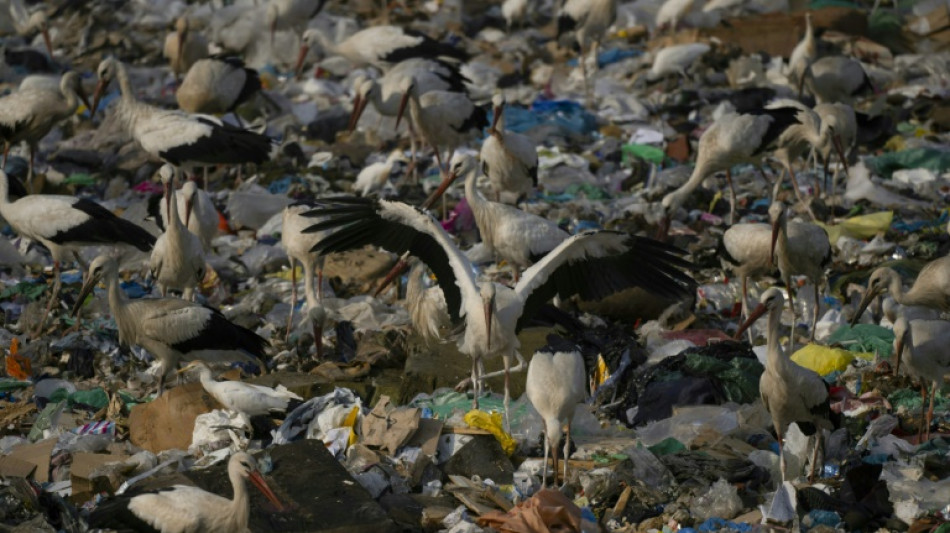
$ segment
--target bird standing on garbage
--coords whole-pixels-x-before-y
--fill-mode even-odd
[[[800,84],[799,95],[805,89],[816,98],[817,103],[842,103],[851,104],[856,97],[875,89],[870,78],[858,60],[844,56],[829,56],[817,60],[809,64],[803,72]]]
[[[302,267],[305,285],[304,291],[308,309],[317,306],[322,298],[323,270],[323,258],[311,250],[327,233],[305,233],[304,229],[313,225],[313,219],[302,215],[312,210],[313,206],[301,203],[285,207],[282,216],[281,243],[287,254],[291,270],[292,298],[290,311],[287,324],[286,334],[288,338],[292,329],[294,314],[298,296],[297,287],[296,262],[300,263]]]
[[[887,292],[899,304],[903,306],[916,306],[925,307],[942,311],[950,311],[950,256],[944,256],[928,263],[921,269],[912,287],[905,294],[901,279],[897,272],[888,267],[881,267],[874,270],[869,278],[867,287],[851,321],[852,326],[856,324],[865,310],[874,298]]]
[[[103,502],[90,514],[89,524],[92,528],[113,529],[120,531],[160,531],[164,533],[185,533],[201,531],[207,533],[229,533],[249,531],[250,504],[246,481],[250,480],[280,512],[284,507],[264,479],[254,458],[245,452],[239,452],[232,455],[228,463],[228,473],[234,494],[231,500],[190,485],[179,485],[109,498]]]
[[[61,262],[74,258],[83,265],[78,253],[79,248],[86,246],[127,244],[145,252],[152,249],[156,239],[149,232],[133,223],[118,217],[97,203],[83,198],[55,195],[27,195],[11,203],[8,194],[10,185],[6,173],[0,170],[0,216],[20,235],[38,242],[47,248],[52,256],[55,280],[46,308],[37,330],[41,330],[57,298],[61,285]]]
[[[255,132],[231,126],[209,115],[195,115],[175,110],[162,109],[137,100],[124,65],[114,58],[107,58],[100,63],[98,69],[99,80],[94,95],[92,112],[95,113],[102,95],[113,80],[118,80],[121,96],[115,111],[131,137],[150,155],[186,170],[192,170],[196,167],[221,164],[234,165],[248,163],[260,164],[269,159],[272,148],[271,139]]]
[[[297,36],[301,37],[310,20],[320,12],[327,0],[270,0],[265,11],[265,18],[270,36],[270,44],[274,44],[275,37],[277,30],[289,30],[294,32]]]
[[[527,324],[539,307],[557,294],[564,300],[578,293],[583,299],[595,299],[632,286],[640,286],[659,295],[681,297],[691,295],[696,282],[681,270],[691,265],[680,257],[680,250],[653,240],[611,231],[587,232],[569,238],[526,271],[514,289],[495,283],[478,283],[472,265],[436,220],[427,213],[402,203],[355,198],[329,198],[310,214],[325,218],[306,231],[317,231],[338,228],[334,233],[320,241],[313,251],[320,253],[349,250],[369,244],[383,247],[391,252],[401,254],[408,252],[423,261],[434,273],[445,298],[449,314],[454,324],[466,326],[458,339],[459,350],[473,358],[471,382],[475,389],[473,405],[477,407],[483,380],[498,375],[505,375],[505,404],[507,413],[510,372],[524,369],[524,361],[519,352],[517,332]],[[486,374],[484,370],[484,359],[502,356],[505,370]],[[458,387],[467,387],[469,380],[464,380]],[[517,367],[510,366],[513,358],[518,361]]]
[[[594,53],[594,65],[597,66],[597,53],[599,46],[607,31],[617,18],[617,0],[566,0],[561,6],[557,18],[557,41],[561,43],[562,37],[572,35],[582,72],[584,87],[588,102],[590,98],[590,87],[588,78],[587,55],[593,47]]]
[[[820,287],[824,282],[825,275],[824,270],[830,264],[832,257],[831,247],[828,236],[824,229],[817,225],[803,222],[788,222],[787,208],[782,202],[774,201],[769,209],[771,228],[770,263],[776,263],[789,293],[789,306],[794,316],[796,312],[793,302],[791,276],[804,276],[814,285],[814,306],[809,339],[814,342],[815,330],[820,310]]]
[[[274,412],[286,412],[291,400],[303,400],[300,396],[280,385],[274,388],[231,380],[221,381],[216,381],[213,376],[211,368],[203,361],[197,360],[190,363],[177,372],[181,374],[193,369],[197,369],[202,387],[224,407],[251,416],[264,415]]]
[[[175,31],[167,35],[164,42],[163,57],[168,60],[176,81],[180,80],[182,76],[187,73],[196,62],[208,56],[208,44],[203,35],[193,30],[193,26],[187,16],[181,16],[175,20]]]
[[[10,145],[23,141],[27,142],[29,150],[29,171],[28,176],[32,178],[37,143],[59,123],[75,114],[81,100],[90,109],[78,72],[71,71],[62,75],[57,89],[45,88],[23,89],[0,99],[0,139],[3,143],[3,159],[1,169],[5,169]]]
[[[841,103],[823,103],[817,105],[813,108],[820,118],[821,124],[819,135],[819,145],[816,149],[823,163],[823,167],[826,183],[825,187],[828,191],[829,168],[832,153],[836,153],[844,170],[846,177],[849,177],[848,166],[848,154],[855,144],[858,132],[856,114],[851,106]],[[831,176],[831,188],[829,192],[829,198],[833,199],[835,191],[835,179]]]
[[[144,298],[130,301],[118,283],[118,264],[115,258],[102,254],[92,262],[71,314],[77,315],[86,298],[101,280],[106,285],[110,310],[115,319],[121,344],[139,345],[161,361],[158,396],[163,393],[166,374],[176,369],[180,361],[198,359],[213,362],[245,361],[261,365],[268,341],[249,330],[230,321],[217,310],[196,303],[174,298]]]
[[[176,170],[170,165],[164,164],[159,171],[164,190],[164,198],[166,209],[169,213],[169,220],[164,232],[156,241],[149,260],[149,270],[159,286],[163,298],[169,289],[181,290],[183,299],[190,301],[194,300],[195,290],[204,278],[206,272],[205,267],[204,250],[199,237],[189,231],[178,214],[178,203],[176,199],[175,182],[174,178]]]
[[[554,347],[549,337],[549,344],[534,353],[527,370],[526,393],[532,404],[541,416],[545,424],[544,463],[542,478],[542,487],[546,487],[547,460],[550,449],[552,456],[555,482],[558,474],[558,447],[561,436],[562,427],[566,425],[566,435],[564,449],[564,469],[563,480],[567,482],[568,461],[570,452],[570,429],[576,406],[586,398],[586,379],[587,375],[581,353],[577,348],[562,340]]]
[[[208,192],[199,188],[193,180],[187,180],[175,195],[179,217],[185,217],[182,221],[187,229],[198,237],[205,252],[209,254],[212,250],[212,240],[219,232],[219,218],[218,213]],[[161,208],[161,216],[163,223],[163,228],[169,224],[168,209],[166,205]]]
[[[809,480],[814,478],[822,439],[821,430],[833,430],[834,426],[831,420],[830,395],[828,386],[818,374],[793,362],[785,353],[780,343],[781,316],[785,302],[781,290],[774,287],[762,293],[759,305],[739,328],[735,335],[738,340],[742,333],[764,314],[768,313],[767,338],[767,362],[759,384],[760,393],[764,404],[771,416],[778,441],[782,447],[781,468],[784,481],[787,475],[784,455],[783,436],[791,422],[796,422],[805,434],[816,434],[817,440],[813,455]]]
[[[526,136],[512,131],[506,131],[504,116],[506,101],[505,96],[499,93],[492,97],[493,113],[493,120],[489,129],[489,135],[483,142],[479,155],[485,173],[488,177],[497,202],[516,203],[523,197],[529,195],[538,184],[538,159],[536,143]],[[503,199],[503,192],[511,199]]]
[[[748,279],[765,275],[775,270],[774,262],[770,253],[771,244],[771,228],[769,224],[761,223],[739,223],[731,226],[724,232],[719,242],[718,254],[724,269],[731,269],[735,275],[739,277],[741,286],[741,315],[743,319],[748,318]]]
[[[801,79],[807,66],[814,61],[817,56],[817,45],[812,24],[812,16],[810,11],[805,14],[805,32],[801,40],[795,47],[790,55],[785,74],[790,82],[797,86],[800,86]]]
[[[181,109],[189,113],[220,114],[234,112],[237,119],[236,108],[247,101],[261,90],[262,86],[259,76],[256,70],[245,67],[243,61],[237,57],[215,56],[197,61],[190,69],[176,92],[176,99]]]
[[[933,415],[935,394],[944,377],[950,373],[950,352],[947,348],[950,344],[950,322],[939,320],[908,320],[904,317],[899,317],[894,327],[894,352],[899,364],[902,359],[906,373],[920,382],[922,403],[921,410],[921,422],[918,433],[918,442],[922,444],[921,435],[929,441]],[[930,382],[930,403],[925,418],[924,413],[927,396],[927,386]],[[895,364],[895,374],[899,366]]]

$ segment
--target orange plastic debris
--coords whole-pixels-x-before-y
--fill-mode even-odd
[[[18,338],[14,337],[11,342],[9,353],[5,359],[7,375],[20,380],[26,380],[30,378],[32,374],[31,363],[30,359],[17,353],[19,342]]]

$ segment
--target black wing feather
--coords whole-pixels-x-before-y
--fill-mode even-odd
[[[142,251],[150,251],[155,243],[156,238],[143,228],[127,220],[121,219],[96,202],[80,197],[71,207],[87,214],[90,218],[85,222],[49,237],[50,242],[63,245],[71,243],[97,243],[108,244],[123,243],[131,245]]]
[[[801,110],[794,107],[783,107],[774,109],[761,109],[752,113],[756,115],[769,115],[774,119],[770,123],[761,143],[754,154],[757,155],[769,149],[777,140],[786,129],[792,125],[799,124],[798,114]]]
[[[465,51],[452,45],[435,40],[423,33],[409,29],[404,29],[404,34],[421,39],[419,43],[413,46],[397,48],[382,58],[381,59],[388,63],[397,63],[410,58],[452,58],[462,61],[466,61],[470,57]]]
[[[246,163],[261,164],[269,159],[273,141],[269,137],[224,123],[220,123],[198,116],[193,119],[213,128],[211,134],[199,138],[191,144],[175,146],[158,154],[164,160],[174,165],[181,165],[187,162],[194,162],[206,164],[242,164]]]
[[[229,320],[219,311],[211,307],[207,307],[211,312],[209,321],[197,335],[185,341],[172,345],[172,348],[184,354],[194,351],[207,350],[243,350],[253,355],[262,361],[266,355],[265,348],[269,344],[267,340],[248,329],[233,323]]]

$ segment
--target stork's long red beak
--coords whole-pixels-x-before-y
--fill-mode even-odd
[[[671,223],[671,217],[668,213],[661,218],[658,224],[657,229],[656,240],[663,242],[667,242],[669,235],[669,230]]]
[[[250,480],[264,495],[270,502],[274,504],[278,511],[283,511],[284,507],[277,497],[269,487],[259,472],[253,471],[249,475]]]
[[[404,113],[406,107],[410,97],[408,90],[403,96],[400,102],[400,105],[398,111],[397,120],[395,125],[395,129],[398,129],[400,123]]]
[[[93,96],[93,104],[90,111],[90,116],[92,116],[96,113],[102,94],[106,88],[106,84],[105,80],[100,79],[97,83]]]
[[[439,186],[426,200],[421,206],[424,209],[429,209],[445,192],[459,176],[454,170],[442,181]]]
[[[741,324],[734,335],[734,339],[738,340],[745,331],[766,312],[767,308],[764,304],[759,304],[750,314],[746,321]]]
[[[493,119],[488,133],[493,133],[497,132],[496,127],[500,119],[503,112],[503,107],[499,106],[495,106],[493,109]]]
[[[894,368],[894,375],[895,377],[899,375],[899,369],[903,351],[904,343],[904,337],[902,336],[897,339],[895,350],[895,354],[896,360]]]
[[[407,252],[402,255],[397,263],[396,263],[385,277],[373,294],[374,297],[378,297],[380,293],[399,276],[403,273],[408,266],[407,258],[409,254]]]
[[[190,222],[190,218],[193,208],[193,203],[190,198],[186,199],[185,206],[185,225],[187,228]]]
[[[354,97],[353,108],[348,126],[348,132],[352,134],[369,100],[368,98],[364,98],[358,94]]]
[[[772,224],[771,235],[771,242],[770,246],[769,259],[768,263],[769,267],[773,267],[775,263],[774,256],[775,258],[775,250],[779,232],[779,221],[775,220]]]
[[[48,29],[44,27],[41,32],[44,42],[50,57],[53,58],[53,49],[51,40]]]
[[[81,308],[87,297],[92,291],[98,282],[98,278],[94,278],[90,273],[82,287],[70,315],[75,317]]]
[[[309,52],[309,46],[305,43],[300,47],[294,69],[295,75],[299,78],[302,72],[305,61]]]
[[[850,325],[853,327],[859,322],[860,318],[871,302],[878,294],[869,287],[865,292],[860,302],[857,310],[853,316]]]
[[[846,178],[850,178],[849,174],[848,165],[843,147],[841,140],[840,135],[836,134],[832,136],[833,143],[836,150],[837,151],[843,167]]]
[[[491,348],[492,332],[492,322],[493,308],[494,306],[492,300],[489,299],[484,301],[483,305],[484,307],[484,313],[486,325],[487,339],[487,348],[490,352]]]

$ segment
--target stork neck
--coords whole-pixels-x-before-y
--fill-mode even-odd
[[[772,308],[769,312],[767,326],[767,351],[768,365],[773,369],[778,369],[783,367],[790,361],[785,356],[780,341],[781,316],[784,305]]]
[[[8,195],[9,193],[9,178],[5,172],[0,168],[0,206],[5,206],[10,203]]]
[[[61,93],[65,99],[66,107],[69,111],[70,115],[75,112],[79,105],[79,97],[74,88],[64,84],[61,88]]]
[[[489,200],[485,199],[476,186],[477,176],[477,171],[471,169],[466,176],[464,185],[465,189],[465,196],[469,206],[476,220],[476,224],[480,231],[481,237],[487,246],[493,246],[492,237],[493,233],[490,229],[494,222],[488,211]]]
[[[916,304],[915,298],[904,292],[902,280],[896,272],[890,271],[888,277],[888,289],[894,301],[904,306],[911,306]]]
[[[776,252],[777,260],[781,270],[789,273],[791,269],[791,258],[788,249],[788,243],[787,222],[783,222],[779,225],[779,229],[776,242]]]
[[[172,189],[170,192],[170,197],[168,203],[168,213],[167,232],[173,235],[177,235],[181,233],[183,227],[183,223],[179,216],[178,210],[177,193],[171,184]]]
[[[119,331],[120,341],[132,343],[132,331],[128,326],[134,323],[135,317],[129,317],[127,311],[128,300],[125,294],[119,286],[118,272],[108,272],[106,280],[108,295],[109,305]]]
[[[247,531],[249,519],[249,507],[247,485],[246,479],[236,472],[230,472],[229,475],[233,490],[233,498],[231,502],[229,515],[232,521],[233,531]]]

